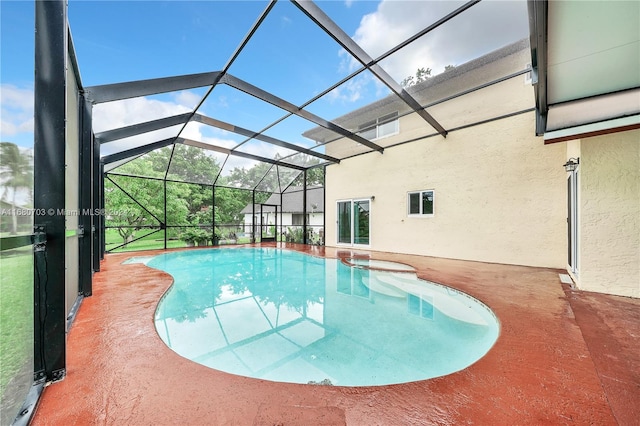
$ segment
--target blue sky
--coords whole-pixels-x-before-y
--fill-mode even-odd
[[[68,14],[83,84],[87,86],[220,70],[267,4],[265,1],[70,1]],[[280,0],[229,71],[233,75],[298,105],[326,89],[360,66],[289,1]],[[486,1],[479,4],[461,16],[385,60],[383,67],[398,82],[419,67],[432,67],[437,74],[448,64],[457,65],[528,35],[525,2]],[[0,0],[2,125],[0,138],[24,146],[33,146],[34,5],[32,1]],[[378,56],[460,5],[457,1],[349,1],[318,1],[318,6],[337,23],[374,58]],[[188,111],[198,103],[206,88],[100,105],[94,109],[95,130],[100,131]],[[285,113],[270,105],[265,105],[227,86],[217,86],[198,112],[253,130],[259,130]],[[376,100],[389,92],[366,72],[309,106],[309,110],[329,120]],[[239,139],[227,133],[201,125],[193,125],[184,136],[226,146]],[[301,133],[314,125],[299,119],[290,119],[268,132],[271,136],[302,143]],[[105,150],[118,150],[118,142],[112,142]]]
[[[266,1],[209,1],[181,2],[177,1],[155,2],[140,1],[114,2],[70,1],[69,18],[86,86],[170,75],[180,75],[221,69],[266,5]],[[234,74],[253,73],[258,69],[265,78],[273,76],[263,64],[271,59],[277,60],[279,55],[288,57],[293,49],[295,54],[303,54],[302,47],[308,52],[301,60],[317,55],[323,41],[316,37],[320,31],[288,1],[280,1],[247,47],[240,60],[247,58],[242,65],[236,65]],[[347,30],[356,31],[361,16],[376,9],[377,2],[367,1],[353,3],[348,8],[345,2],[324,2],[323,7],[342,17]],[[101,70],[98,64],[107,60],[110,66]],[[334,42],[336,58],[339,47]],[[339,13],[340,8],[351,13]]]
[[[33,92],[34,70],[34,6],[32,2],[17,2],[1,0],[0,5],[0,75],[2,108],[0,118],[2,122],[0,137],[1,141],[10,141],[26,147],[33,145]]]

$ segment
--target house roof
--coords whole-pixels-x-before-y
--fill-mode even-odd
[[[264,204],[281,205],[279,212],[286,213],[303,213],[303,188],[293,188],[282,194],[282,199],[280,194],[272,194]],[[324,187],[307,188],[307,213],[324,213]],[[252,214],[253,211],[250,203],[240,212],[244,214]],[[256,212],[260,212],[260,204],[256,204],[255,208]]]
[[[529,48],[529,39],[521,39],[468,62],[454,67],[442,73],[424,80],[406,89],[423,107],[432,106],[448,98],[503,76],[490,74],[481,69],[487,65],[512,55],[523,52]],[[359,125],[378,118],[395,111],[401,114],[408,112],[406,107],[396,96],[390,95],[382,99],[334,119],[333,122],[337,123],[346,128],[357,130]],[[303,133],[305,137],[324,143],[331,141],[332,134],[321,127],[315,127]],[[519,68],[513,68],[514,72],[525,69],[526,64],[522,63]]]

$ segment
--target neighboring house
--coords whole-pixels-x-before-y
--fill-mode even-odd
[[[244,230],[246,234],[251,233],[252,223],[255,223],[257,228],[261,223],[265,228],[264,232],[271,232],[270,228],[276,224],[275,209],[269,206],[277,205],[277,224],[283,235],[286,235],[288,228],[292,227],[301,229],[304,223],[303,194],[302,188],[292,188],[281,194],[272,194],[267,201],[263,202],[262,215],[260,219],[261,205],[255,204],[255,220],[252,220],[254,212],[250,203],[241,212],[244,216]],[[324,188],[318,187],[316,188],[308,188],[307,192],[306,209],[306,217],[307,225],[317,236],[324,235]]]
[[[446,138],[439,135],[416,114],[402,115],[407,108],[394,97],[388,97],[334,120],[341,126],[352,129],[386,149],[382,154],[351,141],[326,145],[326,154],[349,158],[326,167],[326,245],[496,263],[567,269],[580,288],[636,297],[640,297],[640,251],[639,130],[551,145],[536,136],[536,98],[529,74],[522,74],[440,103],[443,99],[527,68],[532,61],[528,40],[522,40],[431,78],[410,88],[409,92],[423,105],[433,105],[426,110],[449,131]],[[575,172],[567,174],[563,165],[569,157],[580,157],[581,182]],[[315,127],[303,135],[320,143],[329,142],[328,131]],[[572,185],[573,232],[568,242],[568,185]],[[575,214],[577,202],[583,211]]]

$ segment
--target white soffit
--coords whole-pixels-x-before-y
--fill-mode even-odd
[[[635,89],[622,92],[612,93],[555,105],[550,105],[547,117],[547,131],[553,131],[618,118],[640,114],[640,89]]]
[[[560,142],[594,136],[624,130],[628,130],[640,128],[640,115],[634,115],[636,116],[626,117],[599,122],[545,133],[544,138],[545,144]]]
[[[548,38],[547,97],[549,105],[627,89],[640,87],[640,1],[605,1],[553,0],[548,2]]]

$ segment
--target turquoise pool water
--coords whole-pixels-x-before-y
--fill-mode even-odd
[[[182,356],[209,367],[239,375],[283,382],[306,383],[311,382],[344,386],[383,385],[421,380],[448,374],[468,367],[488,352],[498,337],[499,327],[496,317],[486,306],[466,294],[444,286],[417,279],[415,273],[381,271],[345,265],[339,260],[312,257],[298,252],[269,248],[233,248],[164,253],[148,261],[147,265],[167,272],[174,277],[174,284],[158,304],[155,317],[155,326],[162,340],[173,350]]]

